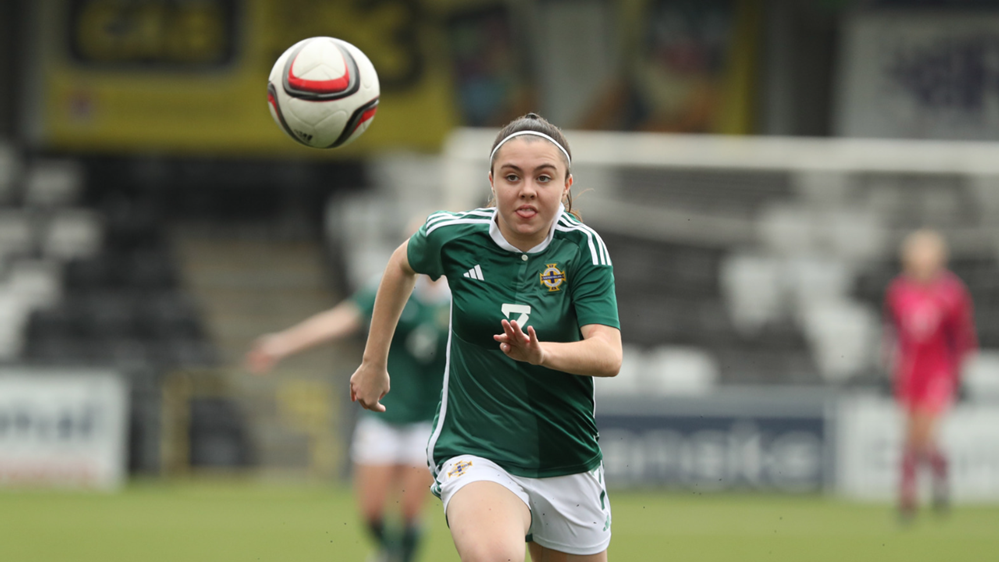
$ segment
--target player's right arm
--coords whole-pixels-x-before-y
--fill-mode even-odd
[[[352,300],[345,300],[333,308],[317,314],[280,332],[264,335],[257,339],[245,358],[246,367],[255,374],[263,374],[268,372],[279,362],[285,358],[323,343],[337,340],[352,334],[362,326],[362,312],[357,304]]]
[[[963,370],[963,363],[978,348],[978,341],[974,319],[973,304],[968,289],[959,282],[957,289],[957,295],[956,304],[952,312],[951,327],[953,335],[954,348],[957,355],[955,377],[960,377]]]
[[[385,407],[378,402],[389,390],[389,375],[387,371],[388,356],[391,342],[402,311],[413,289],[417,274],[410,265],[407,255],[408,240],[397,248],[390,259],[380,282],[372,314],[371,324],[361,365],[352,376],[350,381],[351,399],[360,403],[363,408],[383,413]]]

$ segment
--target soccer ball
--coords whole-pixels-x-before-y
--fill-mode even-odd
[[[332,148],[345,145],[360,137],[371,123],[378,106],[380,90],[377,74],[371,62],[363,52],[350,43],[330,37],[313,37],[296,43],[281,55],[272,68],[268,83],[268,104],[272,117],[281,129],[299,143],[315,148]]]

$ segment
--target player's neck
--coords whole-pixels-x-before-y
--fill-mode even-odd
[[[526,253],[544,242],[548,236],[549,228],[542,229],[538,232],[530,235],[522,235],[508,228],[501,218],[497,217],[496,222],[502,236],[510,245],[519,250]]]
[[[928,273],[906,272],[906,278],[915,285],[922,286],[929,286],[938,282],[943,276],[943,270],[938,270]]]

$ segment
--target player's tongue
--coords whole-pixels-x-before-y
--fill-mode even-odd
[[[537,212],[534,208],[527,206],[523,206],[515,210],[516,214],[520,217],[524,219],[529,219],[535,216]]]

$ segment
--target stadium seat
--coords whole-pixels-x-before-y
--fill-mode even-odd
[[[799,351],[809,349],[801,328],[790,319],[767,323],[760,331],[749,337],[744,337],[740,343],[746,347],[779,351]]]
[[[704,394],[713,389],[719,380],[719,367],[715,359],[703,350],[691,347],[669,346],[661,346],[648,353],[641,385],[645,392],[663,395],[682,395]]]
[[[818,229],[814,215],[809,208],[789,203],[781,203],[768,206],[762,210],[756,221],[758,237],[760,242],[767,251],[782,255],[807,255],[815,251],[820,246],[817,236]]]
[[[29,309],[51,305],[59,299],[62,291],[61,277],[62,273],[60,263],[50,260],[16,260],[8,265],[7,286]]]
[[[706,169],[692,170],[645,167],[624,167],[616,170],[616,177],[612,180],[625,198],[647,202],[652,205],[677,209],[710,209],[730,215],[751,217],[762,207],[792,198],[793,191],[786,174],[762,171]]]
[[[117,266],[107,254],[100,254],[89,258],[72,260],[65,266],[64,283],[69,292],[86,292],[118,286],[117,272]]]
[[[788,375],[785,371],[786,365],[784,352],[738,347],[719,348],[714,354],[718,362],[721,380],[726,384],[744,385],[749,384],[778,384],[785,383]]]
[[[0,256],[31,254],[35,248],[35,233],[31,215],[27,212],[3,208],[0,212]]]
[[[971,194],[962,189],[960,178],[950,178],[946,180],[938,180],[927,184],[915,194],[911,194],[911,201],[919,205],[919,212],[902,218],[908,219],[906,226],[916,228],[930,227],[947,231],[951,227],[973,225],[978,214]],[[914,218],[918,219],[920,223],[913,223]]]
[[[968,397],[975,402],[996,405],[1000,394],[1000,359],[996,350],[980,351],[967,359],[964,365],[962,383]]]
[[[138,290],[164,290],[174,288],[177,283],[176,275],[172,261],[169,255],[158,250],[134,252],[128,260],[129,265],[124,272],[124,282],[131,287]]]
[[[907,206],[906,201],[911,194],[907,193],[906,186],[895,177],[879,175],[872,175],[863,177],[851,200],[857,207],[866,209],[886,217],[894,217],[904,213]]]
[[[720,267],[720,286],[728,306],[735,328],[744,333],[751,333],[758,330],[765,324],[780,317],[783,309],[781,285],[781,272],[777,261],[766,257],[748,254],[734,254],[724,259]]]
[[[168,292],[152,294],[141,302],[137,314],[137,319],[143,332],[155,338],[166,338],[175,337],[187,339],[197,339],[204,336],[200,319],[200,312],[196,304],[191,300],[175,293]]]
[[[959,176],[915,175],[867,175],[861,183],[854,200],[858,208],[886,217],[892,227],[902,231],[925,227],[947,229],[953,226],[962,226],[978,222],[977,218],[982,215],[977,208],[978,197],[974,190],[969,190]],[[993,191],[997,190],[994,178]]]
[[[105,297],[91,299],[89,303],[88,320],[84,327],[85,332],[88,337],[96,339],[113,338],[124,338],[134,335],[136,326],[135,316],[129,302],[112,294]]]
[[[79,329],[76,316],[70,308],[65,306],[53,306],[53,307],[35,310],[30,315],[24,333],[26,339],[44,339],[48,338],[71,339],[79,335]]]
[[[817,257],[788,258],[783,265],[783,279],[790,292],[793,312],[800,313],[814,303],[833,300],[843,300],[848,294],[853,281],[853,276],[845,264],[832,257],[823,258]]]
[[[878,262],[868,266],[856,276],[851,292],[852,296],[870,305],[878,307],[882,306],[888,285],[898,273],[898,267],[894,263],[884,262]]]
[[[820,375],[813,355],[806,347],[801,350],[792,350],[781,353],[783,375],[780,382],[787,384],[795,384],[812,385],[824,383],[825,381]]]
[[[618,376],[611,378],[595,378],[595,390],[598,396],[635,396],[642,395],[645,389],[641,386],[645,368],[645,353],[642,348],[629,344],[623,344],[623,352],[622,363]]]
[[[153,250],[162,248],[164,244],[162,233],[156,228],[157,220],[155,213],[151,212],[145,212],[140,209],[134,210],[134,215],[131,209],[125,209],[120,215],[107,217],[106,230],[106,249],[113,252],[130,252],[136,250]]]
[[[424,155],[411,152],[390,152],[373,156],[371,163],[365,167],[372,183],[380,190],[398,200],[400,208],[412,212],[418,207],[425,205],[427,200],[442,196],[442,183],[439,179],[444,172],[441,159],[435,156]],[[408,221],[410,217],[402,217],[402,221]],[[482,177],[476,179],[483,181]]]
[[[791,182],[798,199],[813,209],[826,209],[844,206],[854,183],[854,179],[849,173],[836,173],[828,171],[804,170],[799,170],[791,173]]]
[[[359,287],[363,286],[382,274],[386,262],[403,234],[402,232],[387,232],[384,225],[395,222],[390,218],[404,213],[396,205],[388,204],[379,198],[377,193],[357,195],[332,199],[327,208],[327,228],[336,228],[337,232],[334,236],[342,241],[342,247],[346,253],[345,260],[348,265],[347,277],[351,286]],[[401,221],[408,222],[410,217],[406,216]]]
[[[83,181],[83,170],[81,165],[77,162],[65,160],[41,160],[32,164],[26,171],[24,201],[28,206],[37,207],[49,207],[70,205],[77,201],[81,193]]]
[[[681,294],[702,295],[706,296],[718,294],[718,280],[719,257],[712,253],[704,252],[690,251],[688,252],[678,252],[669,263],[671,270],[666,276],[673,281],[672,285],[676,287],[676,291]]]
[[[840,208],[828,210],[822,213],[822,228],[818,230],[821,246],[830,250],[833,255],[850,263],[880,258],[887,250],[887,230],[881,217],[876,213],[858,208]]]
[[[39,339],[32,339],[26,342],[25,356],[35,362],[47,364],[78,364],[87,365],[94,364],[100,354],[100,347],[84,340],[56,338],[41,338]]]
[[[42,235],[41,246],[44,255],[65,260],[90,257],[98,252],[102,244],[102,226],[100,216],[94,212],[78,209],[60,211],[52,215],[49,220]]]
[[[703,300],[695,304],[693,317],[689,318],[691,322],[690,339],[692,343],[702,347],[707,347],[725,344],[734,339],[737,334],[729,313],[725,306],[719,299]]]
[[[814,303],[804,307],[802,316],[805,332],[815,356],[821,375],[829,382],[837,383],[862,373],[873,366],[877,358],[880,338],[880,324],[877,314],[867,306],[849,301],[828,301]]]
[[[954,184],[945,184],[937,188],[925,190],[920,199],[924,218],[924,224],[933,227],[949,227],[961,221],[962,217],[971,215],[968,211],[975,210],[965,205],[960,187]]]
[[[998,260],[967,259],[959,259],[950,261],[949,267],[952,271],[967,284],[970,290],[974,293],[981,291],[986,292],[995,292],[998,284]]]
[[[803,340],[803,336],[797,328],[792,330],[782,329],[785,334],[779,337],[778,332],[769,325],[765,331],[750,338],[741,338],[735,341],[711,348],[712,355],[717,358],[720,371],[720,382],[727,384],[789,384],[793,383],[814,384],[820,382],[816,365],[809,347]],[[786,330],[794,333],[794,337],[787,335]]]
[[[683,298],[687,296],[707,297],[718,295],[718,269],[722,251],[646,240],[630,236],[609,234],[603,237],[613,258],[616,271],[625,273],[618,276],[622,282],[632,286],[639,286],[644,290],[655,293],[669,293],[673,296]]]

